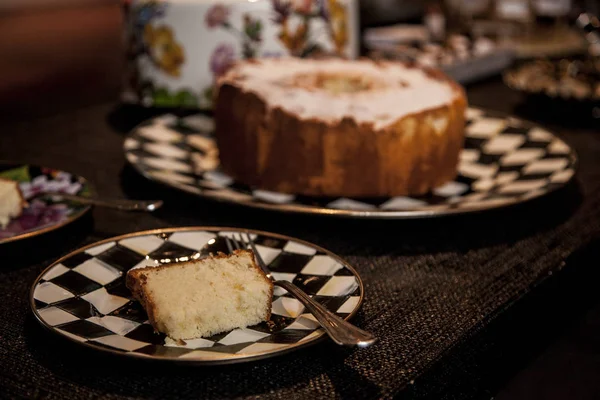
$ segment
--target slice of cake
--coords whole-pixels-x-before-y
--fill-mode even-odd
[[[195,261],[169,264],[155,267],[138,268],[128,271],[126,285],[145,308],[152,326],[158,331],[175,340],[180,340],[206,337],[230,330],[254,325],[270,319],[273,287],[271,282],[256,263],[252,252],[248,250],[238,250],[230,255],[220,254]]]
[[[21,215],[25,202],[17,182],[11,180],[0,178],[0,228],[5,228],[13,217],[15,218]]]
[[[398,62],[359,60],[282,58],[239,61],[218,82],[218,93],[215,111],[215,130],[221,165],[224,171],[240,183],[267,190],[313,196],[367,197],[420,195],[455,178],[460,152],[463,146],[467,99],[463,88],[441,71]]]

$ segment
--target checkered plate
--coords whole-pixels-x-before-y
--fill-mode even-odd
[[[162,229],[135,233],[108,239],[82,248],[60,259],[42,272],[31,289],[30,302],[33,313],[43,326],[71,340],[96,349],[133,357],[205,364],[220,364],[242,362],[274,356],[306,346],[326,337],[325,332],[299,302],[283,289],[276,287],[274,291],[271,320],[264,323],[215,335],[211,337],[187,340],[185,345],[173,343],[162,334],[155,333],[140,303],[135,300],[125,285],[126,272],[133,268],[204,256],[218,251],[227,252],[225,238],[238,230],[234,228],[193,227]],[[291,281],[340,317],[349,319],[359,310],[364,294],[363,284],[356,271],[343,260],[326,250],[310,243],[276,234],[256,231],[250,231],[258,250],[276,279]]]
[[[353,198],[328,198],[299,196],[260,190],[240,184],[220,171],[216,145],[212,135],[213,119],[200,114],[183,117],[164,115],[145,122],[132,131],[124,141],[124,151],[127,159],[139,173],[148,178],[189,193],[217,200],[280,211],[368,218],[418,218],[479,211],[512,205],[545,195],[567,184],[575,175],[577,163],[576,153],[565,142],[543,128],[519,119],[471,107],[467,112],[466,136],[464,148],[461,154],[457,179],[421,197]]]

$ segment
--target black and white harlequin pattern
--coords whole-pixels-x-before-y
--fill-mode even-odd
[[[517,203],[544,195],[566,184],[575,175],[576,155],[566,143],[544,129],[521,120],[470,107],[466,114],[467,123],[465,145],[460,157],[459,174],[456,180],[435,189],[430,194],[419,197],[402,197],[364,199],[307,197],[257,190],[235,182],[219,170],[216,144],[212,138],[213,120],[201,114],[180,118],[170,115],[162,116],[149,121],[136,129],[125,140],[124,147],[127,159],[144,176],[190,193],[220,200],[285,211],[336,214],[352,216],[389,218],[438,215],[488,209]]]
[[[232,235],[233,231],[203,230],[180,230],[174,229],[155,234],[142,234],[114,240],[86,249],[52,266],[42,274],[32,289],[32,306],[35,314],[43,324],[70,338],[93,346],[133,355],[160,358],[174,358],[184,361],[215,363],[240,361],[275,354],[320,338],[324,333],[312,315],[294,298],[281,288],[275,287],[270,321],[254,326],[222,333],[211,337],[188,340],[185,344],[177,343],[154,332],[141,305],[133,299],[125,284],[126,271],[135,268],[202,257],[219,251],[227,252],[225,237]],[[359,308],[362,296],[360,280],[353,270],[331,255],[309,245],[273,236],[251,234],[258,251],[271,270],[275,279],[291,281],[333,312],[347,318]]]

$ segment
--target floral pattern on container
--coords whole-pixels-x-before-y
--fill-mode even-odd
[[[149,60],[154,67],[162,71],[168,76],[176,78],[181,77],[181,69],[185,62],[185,50],[183,46],[177,39],[172,28],[159,22],[167,10],[167,3],[156,0],[149,0],[133,5],[125,4],[125,16],[128,21],[127,42],[127,55],[128,65],[125,85],[142,104],[163,107],[174,107],[195,108],[200,102],[191,89],[181,89],[174,92],[164,87],[156,87],[152,81],[143,78],[138,63],[141,56]]]
[[[89,196],[89,186],[85,180],[63,171],[26,165],[16,166],[0,165],[0,177],[17,181],[24,198],[27,203],[20,217],[12,219],[4,229],[0,229],[0,241],[13,237],[48,228],[62,225],[84,212],[89,207],[59,199],[43,198],[34,198],[35,195],[41,192],[51,192],[75,194],[82,196]]]
[[[355,0],[259,0],[252,6],[243,1],[238,2],[222,1],[180,3],[168,0],[129,0],[124,3],[126,21],[128,69],[126,87],[122,97],[125,102],[157,107],[211,109],[213,105],[215,82],[235,60],[279,56],[311,57],[328,56],[348,57],[348,47],[353,31],[348,20],[349,12]]]
[[[234,25],[230,23],[229,18],[231,13],[229,8],[222,4],[216,4],[209,9],[205,16],[205,21],[207,28],[211,29],[222,28],[229,31],[240,41],[242,48],[243,58],[252,58],[257,56],[260,45],[262,41],[262,33],[263,25],[261,21],[248,13],[244,13],[242,19],[242,30],[238,30]]]
[[[216,4],[206,13],[205,18],[205,22],[208,28],[211,29],[224,25],[228,24],[228,20],[230,12],[229,8],[227,6],[220,4]]]
[[[206,102],[212,104],[214,93],[214,85],[217,79],[226,72],[236,59],[242,58],[245,59],[257,57],[262,41],[262,35],[263,25],[261,21],[248,13],[243,13],[242,30],[238,30],[229,20],[231,12],[229,8],[222,4],[214,4],[205,15],[205,23],[208,29],[224,29],[230,32],[241,44],[242,54],[238,56],[233,45],[226,43],[222,43],[215,47],[209,61],[210,69],[213,75],[213,83],[204,90],[204,97]]]
[[[221,44],[215,48],[211,56],[210,63],[210,68],[213,75],[217,78],[224,74],[233,64],[236,58],[235,51],[232,45],[226,44]]]
[[[180,77],[180,69],[185,61],[184,51],[182,46],[176,41],[171,28],[163,25],[156,27],[148,23],[144,29],[144,41],[150,58],[154,64],[168,75],[176,77]]]
[[[292,55],[298,57],[306,57],[325,52],[317,43],[316,36],[310,22],[315,19],[323,20],[327,27],[327,33],[334,46],[334,55],[343,56],[348,41],[347,10],[340,0],[272,0],[273,21],[280,26],[279,39]]]
[[[340,55],[344,53],[349,38],[348,29],[348,23],[346,7],[341,4],[339,0],[328,0],[328,16],[330,35],[336,49],[336,52]]]

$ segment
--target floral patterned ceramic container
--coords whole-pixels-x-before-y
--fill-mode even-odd
[[[128,0],[125,4],[128,69],[123,100],[148,106],[211,109],[213,82],[237,59],[288,56],[309,57],[324,55],[356,58],[358,54],[358,13],[357,0]]]

